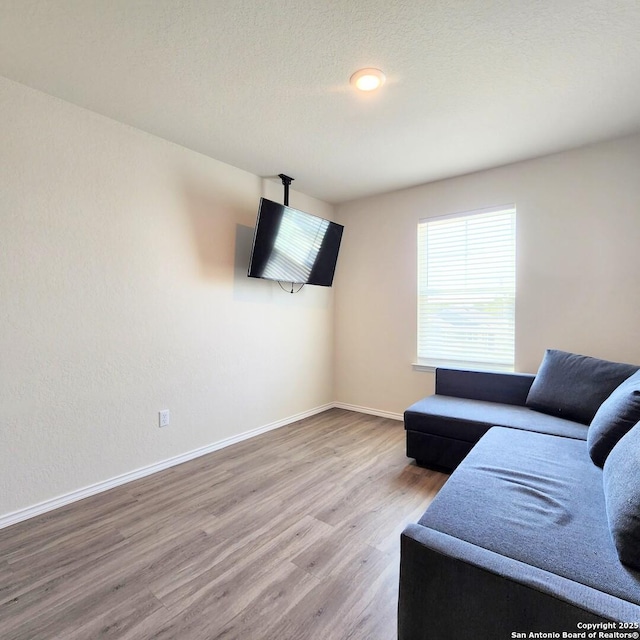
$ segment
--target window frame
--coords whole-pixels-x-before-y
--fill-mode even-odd
[[[416,229],[416,242],[417,246],[416,265],[417,284],[416,289],[416,361],[412,364],[413,370],[433,372],[438,367],[459,368],[481,370],[515,371],[516,305],[517,281],[517,208],[515,203],[506,204],[442,215],[426,217],[419,219]],[[421,317],[421,254],[423,250],[421,246],[421,225],[450,219],[451,220],[479,215],[497,213],[513,213],[513,300],[512,304],[513,330],[511,336],[513,342],[512,349],[513,360],[508,363],[477,361],[470,359],[453,359],[421,356],[419,350],[420,345]]]

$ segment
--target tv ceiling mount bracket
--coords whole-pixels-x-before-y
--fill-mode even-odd
[[[278,176],[281,180],[284,187],[284,205],[287,206],[289,205],[289,187],[294,178],[287,176],[284,174],[278,174]]]

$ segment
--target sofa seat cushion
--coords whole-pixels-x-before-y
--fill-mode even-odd
[[[502,555],[640,605],[640,572],[629,569],[620,562],[609,529],[602,485],[602,471],[591,462],[585,442],[569,438],[561,438],[539,433],[495,427],[484,436],[450,477],[421,519],[420,524]]]
[[[440,395],[436,394],[423,399],[415,403],[406,410],[404,415],[405,429],[475,443],[484,435],[491,426],[504,426],[585,440],[589,428],[582,424],[538,412],[527,407]]]

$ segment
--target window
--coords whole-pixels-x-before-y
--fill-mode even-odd
[[[515,234],[516,212],[514,205],[422,220],[418,226],[418,366],[463,366],[513,370],[514,362],[515,272]]]

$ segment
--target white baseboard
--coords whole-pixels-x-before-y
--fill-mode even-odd
[[[403,414],[401,414],[354,405],[340,402],[334,402],[333,407],[380,417],[402,421],[403,419]]]
[[[0,516],[0,529],[4,528],[36,516],[127,483],[150,475],[245,440],[325,411],[334,407],[335,403],[329,403],[242,433],[168,459],[135,470],[46,501]]]
[[[395,420],[403,420],[403,415],[339,402],[326,404],[242,433],[185,453],[132,471],[109,479],[7,514],[0,517],[0,529],[4,528],[72,503],[183,463],[234,444],[320,413],[332,408],[338,408]]]

